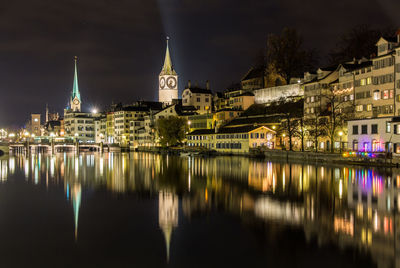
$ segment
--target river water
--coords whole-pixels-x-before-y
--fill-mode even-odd
[[[400,173],[396,170],[349,166],[327,166],[278,162],[240,157],[217,157],[213,158],[165,156],[144,153],[108,154],[11,155],[0,158],[0,267],[377,267],[400,267],[399,241]]]

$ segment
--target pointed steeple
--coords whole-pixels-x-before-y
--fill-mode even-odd
[[[74,78],[73,85],[72,100],[76,99],[74,98],[77,97],[79,101],[80,103],[81,101],[81,99],[78,84],[77,66],[77,56],[75,56],[74,59],[75,63]]]
[[[166,41],[167,43],[165,58],[163,67],[160,75],[176,75],[176,73],[174,69],[173,68],[172,61],[170,56],[169,45],[169,38],[168,36]]]

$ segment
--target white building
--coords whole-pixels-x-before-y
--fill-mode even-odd
[[[377,152],[392,152],[398,154],[400,153],[400,117],[378,117],[380,118],[365,119],[361,119],[348,121],[348,147],[354,151]]]
[[[165,59],[163,67],[161,72],[159,76],[159,102],[167,104],[171,104],[173,100],[178,99],[178,76],[176,72],[173,67],[172,62],[170,55],[168,43],[168,37],[167,39],[167,45]]]
[[[254,90],[255,99],[255,103],[258,104],[267,104],[275,101],[279,101],[281,99],[288,99],[303,98],[304,96],[304,90],[300,83],[296,84],[292,84],[280,86],[265,88]]]

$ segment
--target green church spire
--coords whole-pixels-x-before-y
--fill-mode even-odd
[[[81,101],[81,99],[78,84],[77,66],[77,56],[74,57],[75,65],[74,80],[73,85],[72,100],[76,99],[74,98],[77,97],[79,101],[80,103]]]
[[[163,67],[160,75],[176,75],[176,73],[174,69],[173,68],[172,61],[170,56],[169,47],[169,37],[167,37],[167,44],[165,58]]]

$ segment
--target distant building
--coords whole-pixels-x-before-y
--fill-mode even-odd
[[[39,114],[31,114],[31,119],[29,124],[29,128],[30,134],[32,134],[36,136],[41,136],[41,115]]]
[[[168,105],[172,103],[174,99],[178,99],[178,76],[176,72],[173,67],[168,44],[168,37],[167,40],[167,45],[165,58],[163,67],[161,72],[159,76],[159,102],[164,103]]]
[[[229,98],[229,107],[230,107],[236,110],[246,110],[252,105],[255,103],[255,95],[251,92],[245,92],[241,94],[236,96],[234,96]]]
[[[280,100],[291,101],[296,100],[300,98],[304,98],[304,91],[302,85],[299,83],[295,84],[292,84],[280,86],[265,88],[254,90],[255,103],[260,104],[269,104],[273,102],[280,101]]]
[[[213,96],[211,91],[209,88],[209,84],[207,80],[207,87],[206,89],[197,87],[193,87],[189,81],[187,88],[183,90],[182,97],[182,105],[185,106],[192,106],[196,107],[197,111],[199,114],[210,113],[212,112],[212,102]]]
[[[282,76],[280,76],[272,66],[268,66],[265,70],[263,67],[252,67],[244,76],[241,81],[241,88],[245,91],[252,91],[258,89],[278,86],[285,85],[286,83]]]
[[[70,107],[67,107],[64,111],[64,124],[65,132],[64,136],[73,138],[80,142],[95,142],[95,125],[94,121],[96,117],[100,116],[100,114],[93,114],[89,113],[81,112],[81,98],[79,89],[78,84],[77,61],[77,57],[75,57],[74,79],[73,84],[73,88],[70,100]]]

